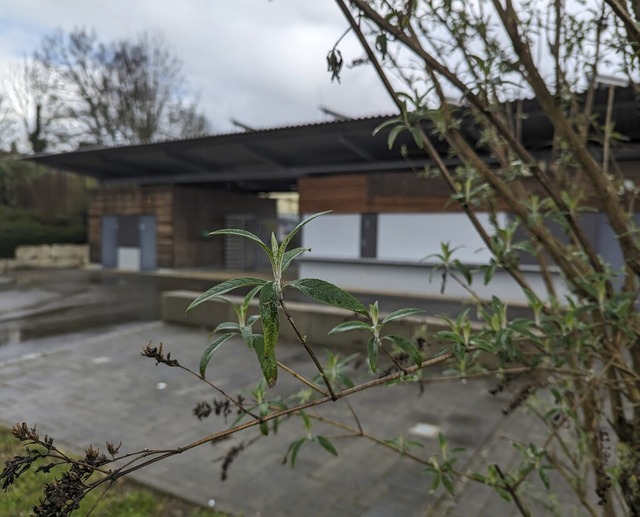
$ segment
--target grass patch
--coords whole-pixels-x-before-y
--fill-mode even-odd
[[[91,516],[101,517],[228,517],[228,514],[201,508],[142,487],[135,483],[125,480],[119,480],[106,494]],[[25,517],[33,515],[32,509],[39,501],[45,483],[55,479],[55,471],[49,474],[39,473],[35,475],[31,470],[21,475],[14,485],[10,486],[6,492],[0,492],[0,515],[4,517]],[[3,466],[5,461],[15,456],[24,454],[23,444],[14,438],[8,429],[0,427],[0,459]],[[84,516],[101,495],[102,489],[88,494],[76,514]]]

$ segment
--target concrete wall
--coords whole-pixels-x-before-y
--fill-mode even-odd
[[[299,261],[299,278],[319,278],[335,284],[346,290],[363,290],[376,293],[401,293],[409,295],[436,296],[441,295],[442,283],[441,271],[434,271],[432,264],[385,262],[372,259],[361,259],[353,261],[341,260],[316,259],[309,255]],[[524,304],[527,300],[521,289],[505,271],[498,271],[491,282],[486,287],[480,274],[473,278],[472,288],[480,297],[488,299],[495,295],[507,303]],[[470,294],[450,277],[446,282],[444,296],[465,299],[470,298]],[[535,292],[545,298],[546,292],[541,275],[533,268],[524,274]],[[563,286],[558,275],[557,287]],[[558,295],[564,294],[560,290]]]
[[[379,213],[377,222],[375,258],[360,258],[360,228],[361,214],[331,214],[314,220],[303,228],[303,246],[311,248],[311,253],[304,255],[299,262],[299,277],[318,278],[331,282],[345,289],[382,293],[401,293],[411,295],[437,297],[443,294],[449,297],[466,299],[470,298],[470,293],[449,277],[442,294],[442,272],[434,268],[439,262],[433,255],[441,253],[441,243],[448,242],[451,249],[456,248],[453,257],[468,265],[488,265],[491,255],[464,213]],[[485,286],[481,273],[473,278],[472,288],[480,297],[489,299],[494,295],[509,303],[524,304],[528,301],[521,289],[505,271],[497,271],[489,285]],[[524,266],[523,270],[534,291],[544,299],[547,295],[543,280],[536,265]],[[479,221],[490,232],[492,232],[488,214],[478,214]],[[498,214],[499,225],[505,225],[508,217],[504,214]],[[557,276],[558,295],[563,295],[561,278]]]
[[[89,262],[89,245],[56,244],[50,245],[26,246],[21,246],[16,249],[15,259],[4,261],[0,269],[54,268],[77,268],[86,266]]]
[[[338,347],[359,350],[366,350],[366,345],[370,334],[363,331],[346,332],[328,336],[328,332],[339,323],[362,318],[354,313],[322,304],[294,302],[289,301],[287,307],[298,327],[306,335],[308,343],[314,347]],[[186,308],[201,293],[193,291],[167,291],[162,294],[161,307],[161,316],[164,321],[213,328],[219,323],[236,320],[236,316],[231,305],[220,300],[212,300],[202,304],[185,315]],[[421,337],[428,339],[429,335],[444,328],[442,320],[427,316],[423,317],[411,317],[389,323],[385,328],[385,332],[402,335],[414,339]],[[284,317],[281,317],[280,340],[287,342],[296,342],[298,338]],[[252,313],[257,314],[257,302],[254,298],[252,305]],[[241,301],[241,297],[229,296],[236,304]],[[260,329],[257,323],[255,329]]]

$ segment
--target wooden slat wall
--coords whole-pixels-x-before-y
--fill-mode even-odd
[[[419,178],[415,173],[392,173],[367,174],[344,176],[330,176],[302,178],[298,181],[300,212],[305,214],[328,210],[332,210],[338,213],[359,213],[410,212],[414,213],[429,212],[458,211],[458,207],[454,204],[449,203],[449,191],[442,180]]]
[[[225,239],[221,237],[204,239],[203,232],[224,228],[226,215],[241,213],[251,214],[265,221],[275,221],[277,217],[277,208],[274,200],[260,198],[256,195],[233,192],[222,192],[205,188],[181,187],[175,191],[174,225],[175,231],[174,267],[224,267],[224,251]]]
[[[365,176],[342,176],[314,178],[302,178],[298,180],[299,198],[299,205],[300,213],[311,213],[329,210],[346,213],[350,212],[357,213],[363,212],[368,203],[367,181]]]
[[[90,261],[99,263],[101,259],[101,235],[102,215],[155,215],[157,226],[157,259],[159,267],[173,267],[174,232],[173,221],[173,209],[174,187],[169,186],[147,187],[134,187],[104,188],[91,191],[90,195],[89,218],[89,229]]]
[[[92,191],[89,213],[89,236],[91,261],[99,263],[101,259],[101,234],[102,216],[109,215],[119,216],[130,215],[152,215],[156,216],[157,232],[157,265],[162,268],[209,267],[222,267],[224,259],[224,239],[203,239],[202,232],[223,227],[226,214],[241,213],[253,214],[261,219],[275,221],[277,216],[275,200],[259,198],[255,195],[229,192],[222,192],[204,187],[163,186],[153,187],[133,187],[105,188]]]

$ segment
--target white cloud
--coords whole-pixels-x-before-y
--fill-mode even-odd
[[[348,115],[361,116],[391,111],[391,104],[371,70],[359,69],[344,71],[342,84],[332,83],[326,68],[326,54],[347,26],[337,6],[329,1],[273,0],[108,0],[23,0],[4,7],[0,17],[0,67],[33,50],[43,36],[58,27],[68,30],[78,27],[94,28],[102,40],[134,36],[141,31],[160,32],[183,63],[185,74],[192,88],[200,94],[200,102],[218,132],[232,129],[229,118],[234,117],[250,125],[264,127],[321,120],[323,116],[317,108],[321,103]],[[360,54],[354,39],[346,38],[341,46],[347,59]]]

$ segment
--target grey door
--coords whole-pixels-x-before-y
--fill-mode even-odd
[[[145,271],[153,270],[157,269],[156,226],[156,217],[151,215],[144,215],[139,218],[140,245],[141,249],[140,270]]]
[[[101,224],[101,262],[103,267],[108,268],[113,268],[117,267],[117,255],[118,233],[118,216],[103,216]]]

